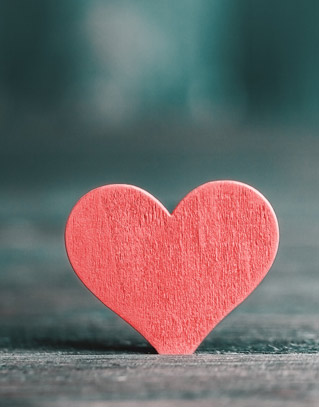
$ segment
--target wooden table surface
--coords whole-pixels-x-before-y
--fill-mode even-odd
[[[1,330],[0,339],[1,355],[0,406],[78,407],[83,406],[259,406],[319,406],[319,249],[319,187],[318,141],[315,134],[257,134],[250,132],[227,138],[222,134],[209,136],[203,131],[199,138],[202,148],[187,135],[179,150],[170,151],[165,143],[153,146],[148,142],[143,152],[133,151],[123,154],[120,149],[71,153],[59,158],[52,154],[34,156],[30,159],[12,156],[4,158],[7,175],[2,187],[1,204],[0,262],[1,270],[0,299]],[[193,356],[158,356],[138,333],[109,311],[82,286],[70,268],[64,251],[63,230],[65,220],[72,206],[81,195],[97,185],[117,182],[136,184],[156,195],[170,210],[191,188],[213,179],[234,179],[249,183],[265,194],[277,211],[281,232],[281,243],[277,259],[269,274],[253,294],[212,332]]]

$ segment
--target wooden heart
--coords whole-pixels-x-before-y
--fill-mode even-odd
[[[190,192],[178,205],[172,214],[152,195],[134,186],[124,185],[108,185],[92,190],[80,199],[72,210],[66,225],[65,238],[67,253],[72,266],[79,278],[95,296],[143,335],[160,354],[191,354],[215,326],[250,294],[266,275],[274,260],[278,248],[279,236],[278,224],[274,211],[266,199],[257,191],[251,187],[235,181],[217,181],[207,183]]]

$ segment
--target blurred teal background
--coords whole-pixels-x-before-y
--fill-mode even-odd
[[[214,179],[234,179],[253,185],[269,199],[278,214],[281,232],[281,246],[270,285],[259,292],[259,298],[253,296],[239,309],[263,312],[313,312],[318,306],[318,285],[317,271],[319,231],[318,216],[319,187],[318,140],[319,76],[319,1],[313,0],[0,0],[0,183],[0,265],[3,272],[1,299],[3,312],[8,316],[38,315],[45,320],[73,307],[75,301],[83,305],[78,315],[90,306],[101,311],[94,298],[84,291],[71,272],[65,253],[63,241],[64,224],[71,209],[80,196],[96,186],[111,183],[128,183],[140,186],[156,196],[171,210],[186,193],[200,184]],[[301,279],[307,273],[310,282],[305,290],[308,301],[299,301],[301,284],[294,285],[294,276]],[[274,295],[269,302],[269,291],[275,293],[279,286],[282,295]]]
[[[319,351],[319,280],[318,275],[319,251],[319,0],[0,0],[0,353],[3,376],[0,398],[1,406],[96,406],[113,399],[116,405],[180,405],[179,399],[203,405],[289,405],[314,405],[318,398],[316,357]],[[172,360],[147,359],[146,353],[153,352],[144,339],[97,300],[80,282],[71,269],[64,248],[64,226],[72,207],[81,196],[95,187],[111,183],[134,184],[147,190],[172,210],[186,193],[202,183],[217,179],[232,179],[251,184],[269,199],[278,217],[280,229],[280,244],[277,258],[268,275],[252,295],[223,321],[201,345],[195,359]],[[220,359],[208,354],[231,354]]]
[[[0,4],[0,122],[3,141],[2,154],[58,152],[86,149],[87,143],[104,144],[107,139],[111,146],[121,143],[124,150],[127,137],[143,147],[144,142],[136,134],[146,133],[147,144],[159,127],[165,126],[164,133],[173,125],[217,128],[221,126],[245,126],[253,122],[265,126],[317,126],[319,97],[319,31],[318,27],[319,5],[317,0],[241,0],[132,0],[2,0]],[[174,130],[169,136],[174,139]]]

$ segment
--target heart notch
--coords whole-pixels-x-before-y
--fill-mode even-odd
[[[268,272],[276,256],[279,240],[279,230],[276,215],[266,198],[251,186],[235,181],[213,181],[200,186],[186,195],[171,214],[156,198],[138,187],[120,184],[102,186],[92,190],[82,197],[73,208],[66,224],[65,241],[68,257],[75,272],[86,287],[104,304],[127,322],[149,341],[159,354],[192,354],[213,328],[254,290]]]

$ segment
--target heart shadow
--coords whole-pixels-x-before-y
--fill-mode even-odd
[[[102,341],[98,339],[78,339],[74,338],[56,339],[51,340],[47,338],[36,338],[34,342],[35,347],[39,349],[52,350],[84,352],[105,353],[110,354],[114,353],[139,354],[157,354],[156,350],[151,345],[146,342],[144,343],[128,341],[122,341],[114,342]]]
[[[139,334],[129,327],[123,332],[118,329],[108,331],[94,326],[91,330],[72,324],[57,324],[56,326],[52,324],[40,324],[36,326],[30,326],[23,323],[12,326],[12,325],[2,327],[3,336],[0,339],[0,348],[12,350],[17,349],[21,350],[44,351],[87,352],[101,353],[156,354],[156,350]]]
[[[79,326],[65,324],[45,326],[41,325],[31,327],[24,324],[4,327],[2,339],[0,341],[0,349],[17,350],[45,351],[52,352],[57,351],[81,353],[126,354],[148,354],[153,355],[157,354],[156,350],[140,335],[130,327],[117,329],[110,331],[96,327],[90,331]],[[276,354],[314,352],[319,352],[319,345],[316,341],[312,343],[301,339],[292,341],[290,337],[281,337],[253,335],[234,335],[235,331],[219,330],[218,332],[210,334],[197,349],[196,354],[224,354],[228,353],[247,354]]]

